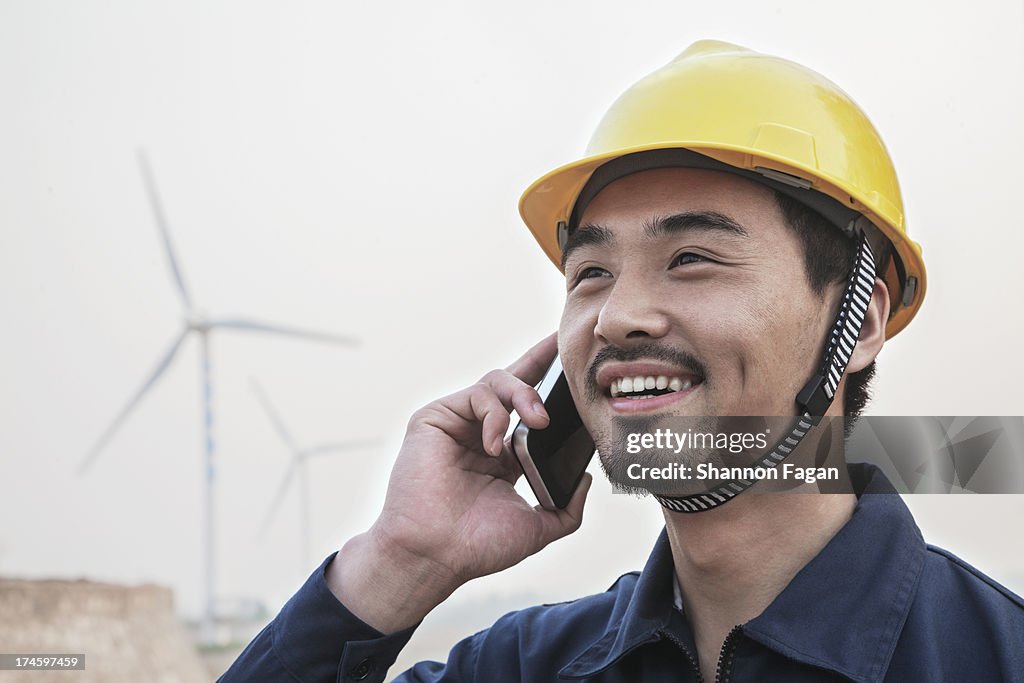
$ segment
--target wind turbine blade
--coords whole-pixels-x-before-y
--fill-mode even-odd
[[[369,439],[365,440],[356,440],[321,444],[301,451],[300,456],[307,457],[318,456],[336,452],[350,451],[365,448],[372,448],[381,445],[382,441],[379,439]]]
[[[79,465],[78,474],[84,474],[109,440],[131,412],[167,369],[177,353],[188,331],[183,330],[160,359],[146,380],[126,404],[107,428],[87,455]]]
[[[157,225],[160,231],[171,270],[186,309],[192,310],[192,301],[184,281],[175,251],[171,242],[168,224],[156,186],[155,180],[145,151],[141,149],[137,153],[144,182]]]
[[[269,399],[259,382],[254,378],[250,376],[250,385],[281,438],[294,454],[298,450],[290,433],[285,426],[284,422],[280,415]]]
[[[308,339],[346,346],[356,346],[359,342],[353,337],[337,335],[287,327],[246,319],[217,319],[209,321],[210,327],[219,327],[276,334]]]
[[[275,514],[281,503],[297,468],[298,459],[293,459],[286,474],[278,488],[262,527],[261,534],[265,535],[273,519]]]

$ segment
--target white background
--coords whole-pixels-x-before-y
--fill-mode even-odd
[[[356,350],[227,332],[212,338],[219,471],[219,583],[223,595],[260,598],[275,611],[325,554],[372,523],[409,414],[426,401],[469,384],[492,367],[504,365],[558,325],[563,284],[522,225],[515,208],[521,191],[544,172],[578,156],[605,108],[621,91],[701,38],[719,38],[792,59],[824,73],[855,97],[880,129],[901,175],[910,232],[923,246],[931,283],[922,312],[882,353],[873,414],[1022,415],[1021,227],[1024,13],[1020,2],[676,2],[374,3],[308,2],[57,2],[0,0],[0,462],[0,575],[160,582],[174,587],[183,613],[197,615],[202,601],[201,451],[198,354],[193,340],[84,477],[74,475],[78,463],[181,326],[181,312],[136,165],[136,148],[148,149],[191,293],[210,314],[236,314],[359,336]],[[508,572],[469,584],[452,601],[564,599],[606,588],[620,572],[640,568],[662,523],[657,505],[611,494],[599,473],[582,531]],[[1019,592],[1024,591],[1024,495],[910,500],[928,540],[948,547]],[[289,459],[247,385],[250,375],[262,381],[300,443],[378,437],[382,445],[312,462],[314,558],[299,558],[297,498],[292,490],[265,536],[259,527]],[[475,628],[494,618],[483,611],[466,621]]]

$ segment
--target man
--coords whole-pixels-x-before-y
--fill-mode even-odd
[[[627,91],[603,119],[584,159],[550,173],[525,192],[520,211],[544,250],[566,273],[566,300],[558,335],[545,339],[505,370],[488,373],[478,384],[429,404],[411,418],[379,519],[324,564],[237,661],[223,680],[380,680],[420,620],[464,582],[511,566],[579,527],[590,479],[587,474],[565,510],[532,508],[512,488],[521,471],[504,438],[513,408],[530,428],[543,429],[550,421],[534,389],[557,350],[579,411],[609,472],[620,455],[614,436],[617,422],[660,416],[792,415],[798,421],[860,413],[876,355],[887,338],[908,324],[924,298],[925,275],[919,247],[906,237],[898,185],[887,153],[869,121],[839,88],[805,68],[728,44],[704,41]],[[660,495],[667,527],[642,573],[622,576],[605,594],[516,612],[454,647],[446,664],[420,663],[403,680],[547,681],[552,680],[1020,680],[1024,675],[1024,602],[944,551],[926,547],[904,505],[878,470],[861,466],[850,470],[853,491],[833,495],[768,494],[742,479],[700,495]],[[778,443],[768,468],[786,460]],[[795,443],[809,430],[794,427]]]

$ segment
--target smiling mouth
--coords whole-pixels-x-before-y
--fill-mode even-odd
[[[609,386],[607,394],[614,398],[626,398],[638,400],[642,400],[687,390],[702,383],[702,378],[689,376],[648,375],[644,376],[624,377],[614,378]]]

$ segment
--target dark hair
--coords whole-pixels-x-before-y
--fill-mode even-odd
[[[829,285],[846,281],[855,254],[856,246],[852,239],[846,235],[813,209],[777,191],[775,197],[787,225],[794,231],[804,248],[805,272],[812,292],[823,297]],[[871,397],[870,384],[875,374],[877,364],[873,361],[860,371],[847,374],[845,391],[842,397],[844,412],[848,419],[846,425],[847,436]]]

